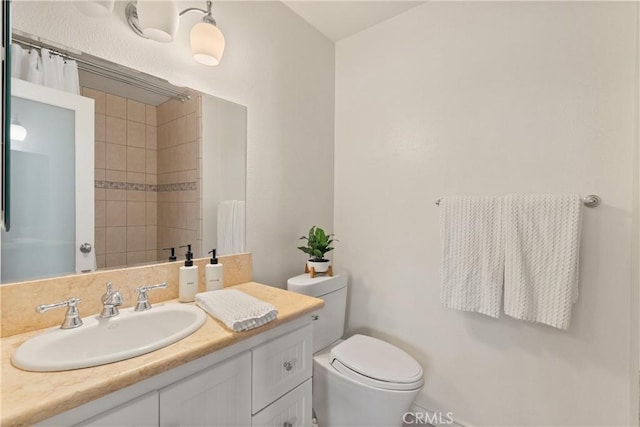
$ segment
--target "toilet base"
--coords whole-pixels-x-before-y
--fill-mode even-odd
[[[317,417],[319,427],[330,427],[334,426],[349,427],[401,427],[403,423],[403,416],[409,409],[420,390],[386,390],[374,388],[367,385],[358,383],[340,374],[329,364],[329,351],[314,355],[313,374],[313,407]]]

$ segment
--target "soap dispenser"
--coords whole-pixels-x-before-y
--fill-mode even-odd
[[[170,255],[168,258],[169,262],[173,262],[177,260],[177,258],[175,255],[175,248],[173,247],[169,247],[171,248],[164,248],[161,250],[166,251],[170,251]]]
[[[214,249],[208,253],[213,255],[210,260],[210,263],[206,265],[205,269],[205,273],[206,283],[205,282],[206,291],[218,290],[223,288],[223,265],[218,263],[218,259],[216,257],[216,249]]]
[[[195,296],[198,291],[198,267],[193,265],[193,254],[191,251],[191,244],[184,246],[180,246],[180,248],[187,248],[185,264],[179,270],[179,302],[192,302],[195,300]]]

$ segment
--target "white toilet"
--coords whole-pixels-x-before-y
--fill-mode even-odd
[[[387,427],[402,426],[403,415],[410,407],[424,383],[422,367],[409,355],[402,350],[384,341],[364,335],[355,335],[345,340],[341,340],[344,330],[347,290],[347,279],[339,275],[310,278],[307,273],[288,279],[288,290],[323,299],[325,303],[323,309],[313,314],[313,361],[313,408],[320,427],[366,427],[382,426]]]

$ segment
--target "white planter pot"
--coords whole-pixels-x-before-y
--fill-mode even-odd
[[[307,264],[309,271],[312,267],[315,273],[325,273],[328,271],[330,264],[331,266],[331,262],[332,261],[328,260],[321,262],[316,262],[309,260],[308,259]]]

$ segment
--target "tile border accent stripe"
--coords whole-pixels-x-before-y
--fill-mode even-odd
[[[107,189],[124,190],[137,191],[158,192],[181,191],[197,190],[197,182],[189,182],[166,184],[158,184],[160,185],[150,184],[130,183],[124,182],[100,180],[95,180],[95,188],[100,189]]]

